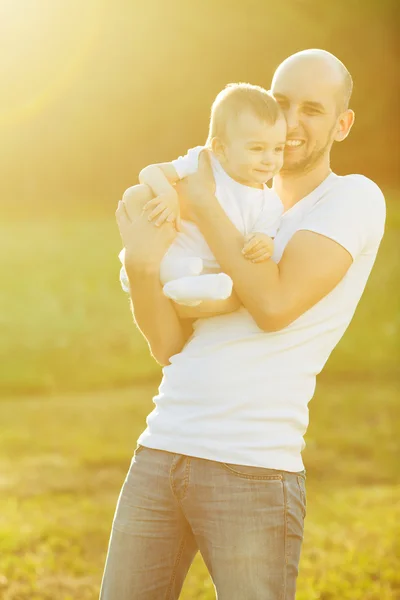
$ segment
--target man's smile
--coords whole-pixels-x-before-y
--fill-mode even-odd
[[[285,151],[289,150],[289,151],[298,149],[299,148],[305,144],[305,140],[298,138],[294,138],[292,139],[288,139],[286,142],[285,147]]]

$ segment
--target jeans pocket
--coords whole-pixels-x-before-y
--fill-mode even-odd
[[[248,479],[257,480],[261,481],[264,480],[282,480],[283,476],[282,472],[278,470],[267,468],[233,464],[229,463],[220,463],[224,469],[228,471],[237,477]]]

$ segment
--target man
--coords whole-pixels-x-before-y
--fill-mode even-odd
[[[233,279],[235,296],[224,304],[181,310],[163,296],[158,276],[159,264],[174,235],[171,227],[157,229],[142,218],[129,220],[122,202],[117,209],[117,220],[126,250],[126,262],[135,319],[157,360],[166,367],[154,411],[149,415],[117,506],[101,594],[103,600],[176,599],[197,549],[201,552],[213,580],[219,600],[294,600],[305,515],[305,472],[301,457],[308,420],[308,403],[314,393],[316,376],[348,326],[367,281],[383,234],[385,215],[384,199],[377,185],[361,175],[339,177],[331,172],[329,158],[333,141],[343,141],[350,131],[355,116],[348,106],[352,85],[350,74],[337,58],[322,50],[307,50],[289,57],[276,69],[271,89],[284,111],[288,128],[284,167],[273,183],[286,209],[276,238],[273,260],[261,263],[248,262],[242,255],[243,240],[214,197],[213,182],[208,163],[203,159],[198,172],[180,183],[178,192],[189,215],[198,225],[223,271]],[[127,191],[124,201],[143,196],[143,204],[148,200],[147,191],[139,187]],[[195,320],[193,333],[190,320],[178,317],[212,316]]]

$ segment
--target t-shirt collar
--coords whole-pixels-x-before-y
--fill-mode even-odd
[[[282,218],[291,217],[296,214],[300,211],[302,212],[313,206],[321,197],[324,191],[330,184],[332,180],[338,177],[334,172],[330,172],[324,180],[315,188],[307,195],[297,202],[291,207],[283,213]]]

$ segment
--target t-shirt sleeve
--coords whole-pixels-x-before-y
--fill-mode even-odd
[[[262,210],[258,216],[252,228],[252,232],[259,232],[264,233],[273,238],[276,236],[284,209],[283,205],[278,195],[271,191],[271,192],[267,194],[265,202]]]
[[[119,276],[121,286],[124,292],[129,293],[130,293],[130,289],[128,277],[124,266],[122,266],[120,270],[120,278]]]
[[[384,233],[386,210],[384,197],[378,186],[370,180],[362,176],[345,176],[338,185],[327,193],[304,218],[299,229],[311,231],[332,239],[346,249],[351,255],[353,260],[362,253],[375,252]]]
[[[130,293],[129,281],[128,278],[124,264],[125,256],[125,248],[123,248],[120,252],[118,256],[120,261],[122,265],[120,269],[120,273],[119,277],[121,286],[124,292],[129,293]]]
[[[172,161],[172,164],[176,171],[180,179],[181,179],[197,171],[198,167],[200,152],[206,147],[202,146],[198,146],[189,150],[186,155],[180,157]]]

